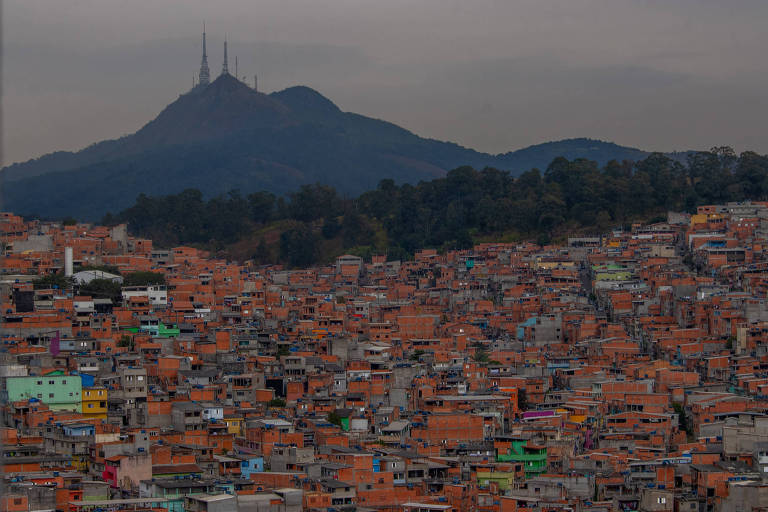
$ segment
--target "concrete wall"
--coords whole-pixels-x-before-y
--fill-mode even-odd
[[[640,502],[639,509],[642,512],[670,512],[674,510],[674,494],[672,491],[653,489],[643,489]]]
[[[751,483],[744,485],[729,485],[729,493],[728,497],[724,499],[720,508],[721,512],[738,512],[750,510],[754,507],[768,503],[768,484],[762,483]]]
[[[27,240],[17,240],[13,242],[12,253],[20,253],[26,251],[45,252],[49,252],[53,251],[53,238],[49,235],[29,235]]]
[[[152,464],[151,455],[147,453],[145,454],[132,455],[122,459],[118,473],[118,484],[121,486],[130,485],[138,488],[140,480],[152,480]]]

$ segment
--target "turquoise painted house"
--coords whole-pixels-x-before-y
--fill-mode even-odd
[[[82,378],[78,375],[50,374],[43,376],[8,377],[6,383],[7,400],[11,402],[35,399],[49,406],[51,410],[64,410],[81,412],[82,394]]]

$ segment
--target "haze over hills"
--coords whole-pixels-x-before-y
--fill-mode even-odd
[[[136,133],[118,139],[103,141],[77,152],[57,152],[5,168],[5,208],[23,214],[36,214],[46,217],[73,216],[80,219],[96,219],[108,211],[116,211],[132,205],[139,194],[162,195],[196,187],[211,196],[238,189],[243,193],[266,190],[279,194],[295,191],[301,184],[320,183],[331,185],[347,195],[374,188],[384,177],[411,183],[443,176],[449,170],[466,164],[475,168],[494,167],[516,175],[534,167],[543,169],[556,157],[592,159],[602,164],[610,160],[642,160],[648,152],[591,139],[572,139],[550,142],[499,155],[484,154],[453,143],[423,138],[393,124],[342,110],[319,93],[302,85],[266,95],[256,91],[226,73],[207,86],[198,87],[181,96]]]

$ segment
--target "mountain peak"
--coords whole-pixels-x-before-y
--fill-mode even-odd
[[[214,80],[208,85],[203,88],[204,91],[231,91],[246,90],[254,92],[249,86],[227,72],[226,74],[222,74]]]
[[[305,86],[292,86],[281,91],[270,94],[270,96],[287,106],[296,113],[315,116],[337,115],[342,112],[333,102],[312,88]]]
[[[230,74],[222,74],[207,86],[198,86],[169,105],[154,119],[136,133],[134,142],[142,146],[153,145],[184,144],[204,139],[223,138],[235,132],[262,127],[269,127],[280,124],[287,114],[288,110],[285,106],[266,95],[259,93]]]

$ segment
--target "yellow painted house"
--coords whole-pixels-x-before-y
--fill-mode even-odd
[[[488,488],[489,484],[493,482],[497,484],[500,491],[505,491],[513,486],[516,480],[516,476],[514,472],[508,471],[477,471],[477,483],[480,488]]]
[[[108,393],[106,388],[102,386],[95,386],[91,387],[83,387],[82,392],[82,414],[88,418],[107,419],[107,403]]]
[[[232,434],[239,435],[241,433],[244,420],[243,416],[225,416],[221,421],[227,425],[227,432]]]
[[[724,215],[711,213],[708,214],[704,213],[700,213],[691,215],[690,226],[692,227],[698,224],[706,224],[707,222],[711,222],[724,221],[725,217]]]

